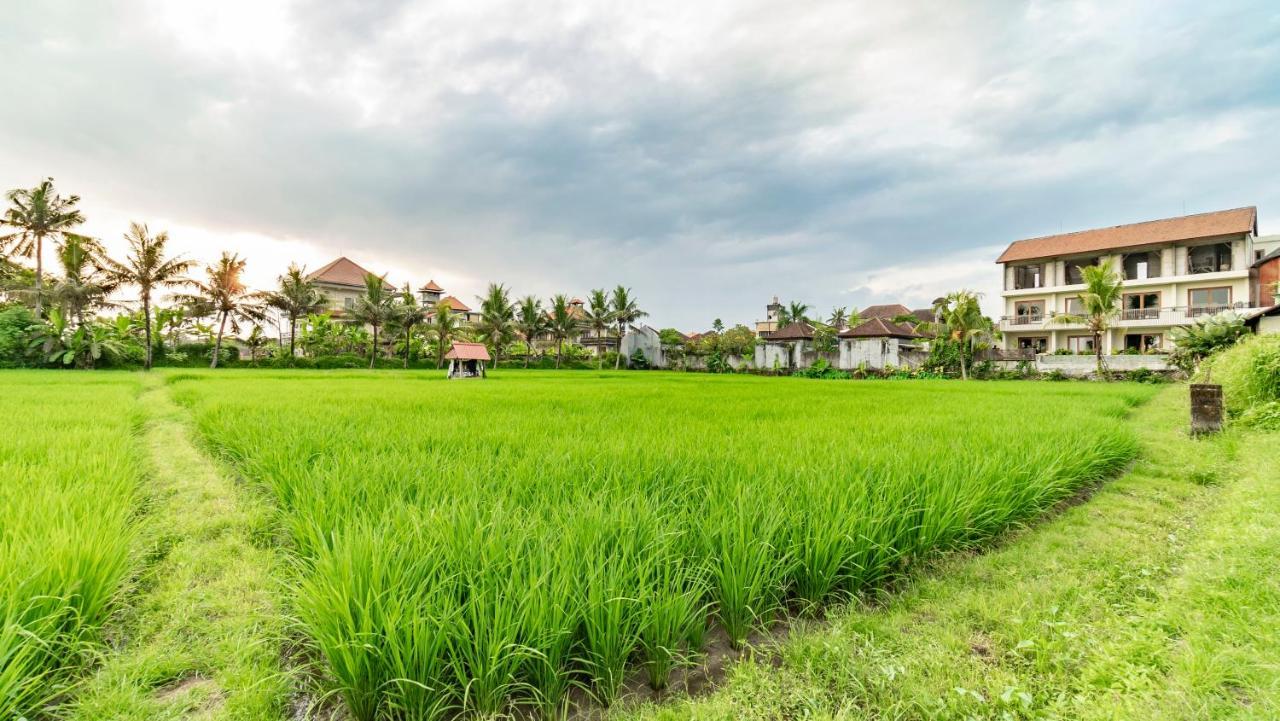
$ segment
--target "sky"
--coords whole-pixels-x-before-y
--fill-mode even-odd
[[[1280,9],[1274,1],[1032,2],[677,1],[225,0],[217,2],[45,0],[12,4],[0,26],[0,189],[31,186],[51,175],[62,192],[79,194],[88,232],[117,253],[130,220],[170,233],[172,248],[204,264],[228,249],[248,257],[248,280],[267,288],[292,260],[313,269],[342,254],[398,284],[435,281],[468,303],[494,280],[521,297],[629,286],[655,326],[704,331],[714,319],[751,324],[774,295],[819,310],[893,302],[921,308],[949,290],[981,291],[987,311],[998,315],[999,250],[1015,239],[1255,204],[1262,234],[1280,232]]]

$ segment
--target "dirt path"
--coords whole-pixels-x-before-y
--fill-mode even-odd
[[[188,416],[171,398],[163,375],[148,375],[139,402],[146,416],[141,443],[147,454],[148,496],[142,523],[141,570],[124,604],[126,611],[108,631],[109,646],[97,671],[80,691],[69,718],[132,721],[227,719],[281,719],[289,680],[280,667],[283,627],[277,601],[277,565],[281,563],[273,548],[268,504],[250,489],[240,486],[195,446]]]

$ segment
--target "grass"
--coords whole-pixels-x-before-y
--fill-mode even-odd
[[[0,605],[0,719],[34,716],[67,693],[77,671],[92,659],[103,638],[102,631],[134,566],[135,513],[140,499],[135,407],[136,381],[125,376],[68,375],[57,383],[43,383],[46,373],[10,372],[0,376],[0,408],[4,441],[0,446]]]
[[[1124,416],[1154,392],[1148,387],[1120,385],[914,382],[816,383],[792,380],[659,374],[513,373],[481,383],[449,383],[430,375],[227,373],[173,375],[175,397],[190,409],[201,434],[237,471],[271,491],[294,558],[292,611],[318,660],[323,694],[335,694],[355,719],[439,717],[454,710],[489,717],[523,705],[556,716],[579,687],[607,706],[617,699],[629,674],[642,673],[659,689],[674,667],[699,655],[713,626],[737,646],[787,612],[807,613],[874,591],[942,551],[970,548],[1020,523],[1129,462],[1138,444]]]
[[[1187,438],[1186,386],[1174,386],[1135,413],[1144,453],[1129,474],[1103,487],[1091,500],[985,554],[949,554],[901,593],[832,613],[829,621],[801,626],[780,646],[777,664],[746,662],[735,667],[723,687],[710,697],[636,709],[615,715],[623,719],[683,720],[799,718],[840,719],[1270,719],[1280,717],[1280,579],[1280,446],[1275,435],[1236,431],[1200,441]]]

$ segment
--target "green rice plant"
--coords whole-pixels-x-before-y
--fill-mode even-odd
[[[564,716],[575,685],[611,705],[634,673],[661,689],[674,669],[696,657],[714,625],[740,646],[790,608],[814,613],[830,602],[882,588],[933,554],[972,546],[1027,520],[1132,459],[1137,447],[1125,414],[1154,391],[1136,384],[961,384],[933,381],[818,384],[744,376],[534,372],[494,375],[484,383],[447,383],[436,374],[238,372],[189,375],[173,386],[209,446],[275,497],[298,569],[293,593],[301,628],[323,662],[325,682],[357,719],[520,715]]]
[[[138,386],[129,376],[110,374],[90,378],[45,372],[7,373],[0,381],[0,432],[5,439],[0,451],[0,543],[0,719],[30,716],[67,692],[75,681],[75,674],[90,657],[134,564],[132,522],[139,496],[139,470],[134,432],[138,422],[134,401]]]

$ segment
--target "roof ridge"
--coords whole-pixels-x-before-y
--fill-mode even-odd
[[[1106,226],[1102,226],[1039,236],[1024,238],[1013,241],[1015,244],[1053,238],[1065,237],[1087,233],[1112,230],[1200,217],[1230,213],[1239,211],[1250,210],[1256,215],[1256,205],[1233,208],[1154,219]]]

